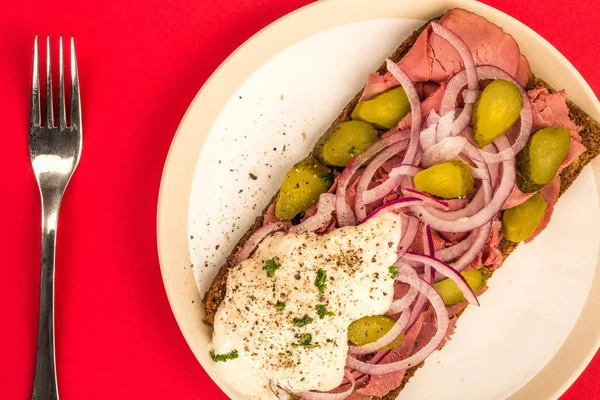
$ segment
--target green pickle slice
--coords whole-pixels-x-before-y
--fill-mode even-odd
[[[526,147],[517,155],[516,160],[518,172],[517,177],[517,184],[520,190],[526,193],[531,193],[538,190],[547,183],[554,178],[561,164],[567,155],[571,144],[570,133],[566,128],[551,127],[539,130],[532,135]]]
[[[447,161],[433,166],[417,173],[414,178],[414,183],[417,190],[448,199],[464,196],[473,193],[474,189],[474,179],[471,173],[471,166],[461,161]]]
[[[466,300],[462,292],[453,281],[449,279],[446,279],[434,284],[434,287],[438,292],[442,298],[446,306],[453,306]],[[474,268],[470,271],[462,271],[461,274],[474,292],[478,292],[483,286],[484,279],[481,271]]]
[[[293,166],[291,170],[287,173],[282,184],[275,209],[275,213],[276,217],[282,220],[290,220],[313,205],[317,203],[320,195],[328,190],[333,182],[333,175],[330,170],[312,157],[308,157]]]
[[[509,209],[504,212],[502,219],[502,230],[503,234],[506,239],[517,243],[528,238],[535,230],[539,224],[547,208],[547,204],[539,192],[525,202],[515,207]]]
[[[352,119],[363,121],[370,123],[381,129],[389,130],[397,125],[401,119],[411,111],[410,103],[406,94],[402,87],[397,87],[375,96],[371,99],[359,102],[352,113]]]
[[[474,129],[473,138],[476,144],[481,148],[491,143],[498,137],[503,134],[517,121],[523,106],[523,99],[519,88],[513,83],[503,80],[495,80],[485,87],[475,102],[472,117],[472,124]]]
[[[377,315],[375,316],[367,316],[359,319],[351,323],[348,328],[348,338],[351,343],[356,346],[362,346],[376,341],[381,338],[394,326],[395,322],[392,318],[382,315]],[[395,348],[402,342],[404,336],[402,333],[394,342],[383,348],[380,350],[389,350]]]
[[[370,145],[379,140],[376,129],[370,124],[362,121],[347,121],[331,128],[329,132],[325,135],[322,143],[318,143],[316,147],[316,153],[321,161],[328,165],[342,167],[347,166],[351,160],[366,150]]]

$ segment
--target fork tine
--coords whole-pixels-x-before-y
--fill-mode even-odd
[[[71,37],[71,59],[70,57],[71,65],[71,105],[70,116],[71,126],[75,128],[81,129],[81,116],[80,99],[79,82],[75,46],[74,37]]]
[[[47,39],[47,48],[46,79],[46,113],[47,127],[53,127],[54,125],[53,111],[52,90],[52,74],[51,65],[50,42],[50,37],[48,34]]]
[[[63,39],[61,34],[59,41],[59,74],[58,109],[58,125],[60,130],[66,129],[66,113],[65,109],[64,86],[64,71],[63,48]]]
[[[39,83],[39,73],[38,46],[38,37],[36,34],[34,41],[34,53],[33,58],[32,79],[32,83],[30,101],[30,127],[39,127],[41,119],[40,108]]]

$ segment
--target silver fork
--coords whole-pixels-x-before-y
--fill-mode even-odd
[[[40,94],[38,58],[38,39],[36,35],[34,45],[34,55],[32,79],[29,137],[29,152],[32,165],[40,191],[42,204],[42,237],[41,260],[40,297],[38,323],[38,336],[35,372],[31,400],[58,400],[54,343],[54,276],[57,222],[62,198],[68,183],[78,163],[81,154],[82,136],[79,84],[74,39],[70,42],[71,83],[70,126],[67,127],[64,88],[63,43],[61,35],[59,47],[58,125],[54,126],[50,47],[50,37],[47,38],[46,89],[46,117],[43,127],[40,106]]]

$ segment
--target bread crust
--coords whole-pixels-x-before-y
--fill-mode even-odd
[[[583,128],[579,133],[582,139],[582,143],[588,150],[580,156],[561,172],[560,176],[561,180],[560,197],[567,190],[579,175],[585,166],[600,153],[600,124],[592,118],[571,101],[567,100],[567,104],[571,120]],[[232,266],[237,249],[242,246],[255,231],[262,226],[264,216],[268,208],[277,199],[278,191],[263,211],[256,219],[248,231],[244,234],[217,273],[203,299],[206,312],[205,323],[212,325],[216,311],[225,296],[227,280],[227,271]],[[428,26],[429,22],[437,20],[437,18],[426,23],[403,42],[389,58],[395,62],[399,62],[412,47],[423,30]],[[410,379],[424,363],[420,364],[407,370],[400,386],[381,397],[374,397],[374,399],[389,400],[394,400]],[[362,89],[344,108],[330,126],[349,120],[350,116],[363,92]],[[531,73],[526,86],[526,90],[543,87],[552,92],[556,92],[545,81]],[[503,238],[498,246],[504,259],[519,245]],[[387,69],[384,62],[377,71],[381,74],[387,73]]]

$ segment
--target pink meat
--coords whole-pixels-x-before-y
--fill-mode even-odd
[[[439,112],[441,105],[442,99],[446,86],[446,82],[442,82],[440,86],[424,100],[421,104],[421,110],[422,120],[425,120],[429,114],[431,110],[436,110],[434,111]],[[407,129],[411,127],[412,123],[412,113],[409,113],[399,122],[398,127],[400,129]]]
[[[571,146],[568,153],[559,170],[559,172],[571,163],[575,159],[586,151],[585,146],[581,144],[581,138],[579,134],[582,128],[569,119],[569,110],[566,104],[566,92],[563,90],[550,94],[546,88],[539,88],[528,92],[532,104],[534,116],[533,127],[533,131],[548,127],[562,127],[569,130],[571,137]]]
[[[529,65],[525,57],[521,55],[519,47],[515,40],[500,28],[480,16],[461,9],[455,9],[448,12],[438,22],[452,31],[464,41],[471,51],[474,61],[476,65],[492,65],[500,68],[510,74],[522,85],[526,84],[530,72]],[[422,33],[409,53],[401,60],[400,65],[413,81],[429,81],[440,82],[444,81],[464,68],[461,57],[451,44],[433,32],[431,28],[427,28]]]
[[[482,251],[475,259],[472,263],[473,266],[478,269],[484,266],[494,270],[503,264],[503,256],[497,246],[502,238],[501,223],[497,218],[493,223],[492,230],[488,239]]]
[[[422,235],[424,224],[419,224],[418,232],[415,239],[411,245],[407,250],[411,252],[422,253],[424,252],[423,239],[423,233]],[[436,251],[440,250],[446,246],[446,241],[441,237],[437,231],[432,230],[432,236],[434,247]]]
[[[541,195],[548,205],[542,218],[536,229],[531,236],[526,239],[524,243],[528,243],[534,239],[549,223],[554,210],[554,207],[558,199],[560,190],[560,176],[557,175],[554,179],[544,186],[540,191]]]
[[[279,221],[275,214],[276,203],[278,198],[270,205],[264,215],[263,220],[263,225],[267,225],[271,223]],[[315,208],[316,210],[316,205]]]
[[[527,60],[520,52],[519,46],[513,38],[497,26],[491,23],[484,18],[464,10],[456,9],[448,11],[438,22],[451,30],[461,38],[470,49],[476,65],[494,65],[504,70],[516,79],[524,87],[530,74],[530,68]],[[451,44],[439,36],[433,33],[431,27],[427,27],[420,35],[411,49],[398,64],[413,82],[444,82],[450,77],[464,68],[461,57]],[[397,81],[388,73],[382,76],[376,73],[370,75],[361,100],[368,99],[375,95],[398,85]]]
[[[571,138],[571,143],[568,154],[561,164],[558,171],[557,175],[577,158],[587,150],[581,142],[581,138],[579,132],[582,128],[571,121],[569,117],[569,111],[565,101],[566,95],[564,91],[549,93],[547,89],[543,88],[528,91],[528,95],[532,103],[533,115],[534,119],[533,124],[533,131],[548,127],[562,127],[569,130]],[[506,209],[514,207],[521,204],[536,193],[522,193],[515,184],[511,194],[502,207],[502,209]],[[555,202],[548,205],[552,210]],[[551,182],[546,185],[556,184]]]

